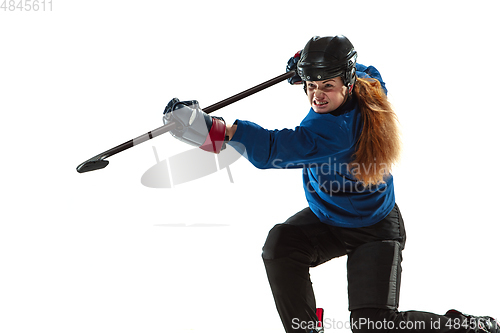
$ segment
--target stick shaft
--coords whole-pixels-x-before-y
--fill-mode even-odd
[[[292,71],[283,74],[244,91],[228,98],[210,106],[206,108],[203,108],[203,112],[210,113],[228,105],[247,97],[258,92],[278,83],[287,79],[296,74]]]
[[[169,132],[175,125],[175,123],[169,123],[146,133],[136,138],[123,143],[89,159],[78,166],[77,171],[81,173],[104,168],[109,163],[105,159],[114,155],[151,139],[162,134]],[[258,92],[287,79],[295,75],[295,71],[290,71],[237,94],[212,105],[206,108],[203,108],[203,111],[208,114]]]

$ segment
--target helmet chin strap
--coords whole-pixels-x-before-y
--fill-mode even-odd
[[[350,95],[352,92],[357,78],[355,72],[356,71],[355,67],[352,67],[349,74],[347,73],[346,72],[344,79],[343,77],[344,82],[349,82],[346,84],[344,83],[348,89],[348,94]]]

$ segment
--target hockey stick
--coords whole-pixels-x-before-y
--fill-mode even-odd
[[[87,172],[104,168],[110,163],[106,159],[114,155],[139,144],[165,133],[169,132],[175,125],[175,123],[170,123],[148,132],[136,138],[119,145],[93,157],[82,163],[76,168],[79,173]],[[242,92],[203,109],[203,111],[208,114],[251,95],[287,79],[295,75],[294,70],[286,73],[253,87]]]

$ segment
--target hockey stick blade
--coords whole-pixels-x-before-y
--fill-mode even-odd
[[[85,162],[84,162],[77,167],[77,172],[82,173],[92,171],[104,168],[109,164],[109,161],[105,160],[101,160],[93,161],[89,160]]]

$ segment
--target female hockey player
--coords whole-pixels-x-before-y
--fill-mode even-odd
[[[401,147],[396,116],[387,100],[385,83],[377,69],[356,63],[357,54],[351,42],[344,36],[311,38],[302,51],[290,59],[286,70],[298,73],[288,81],[293,84],[302,83],[311,107],[301,124],[293,130],[289,129],[269,131],[249,121],[237,120],[233,125],[226,125],[222,119],[206,115],[198,106],[196,101],[182,102],[174,98],[165,109],[165,123],[173,120],[181,125],[172,133],[175,137],[209,151],[219,153],[225,141],[240,150],[244,147],[248,160],[258,168],[303,168],[303,184],[308,206],[284,222],[273,227],[264,245],[262,255],[276,306],[286,332],[322,332],[322,328],[316,326],[315,299],[308,269],[347,254],[347,269],[349,308],[351,312],[351,328],[353,332],[383,331],[388,332],[500,332],[497,322],[491,317],[475,317],[452,310],[443,315],[414,311],[398,312],[402,251],[405,245],[405,229],[401,213],[396,203],[391,168],[398,159]]]

